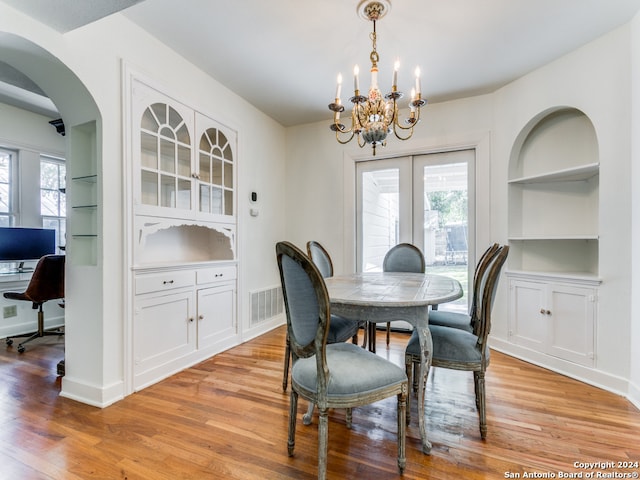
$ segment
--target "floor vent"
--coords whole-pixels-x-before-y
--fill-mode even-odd
[[[273,318],[283,313],[284,311],[284,305],[283,301],[282,288],[280,286],[257,291],[250,292],[251,302],[251,326],[256,325]]]

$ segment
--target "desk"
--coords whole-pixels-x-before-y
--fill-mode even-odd
[[[421,377],[418,383],[418,418],[423,452],[429,454],[432,446],[427,437],[425,421],[425,391],[432,350],[432,340],[428,325],[428,306],[452,301],[461,297],[463,293],[460,283],[456,280],[445,276],[415,273],[377,272],[366,272],[325,278],[331,304],[331,312],[357,321],[384,322],[403,320],[411,324],[418,332],[422,352],[421,365]]]

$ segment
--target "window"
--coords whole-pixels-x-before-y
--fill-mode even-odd
[[[41,157],[40,180],[40,188],[42,224],[43,228],[52,229],[56,231],[56,245],[64,246],[66,234],[66,196],[65,192],[66,186],[65,182],[66,168],[64,160],[43,156]]]
[[[14,213],[12,197],[13,193],[12,186],[13,164],[14,153],[7,150],[0,149],[0,226],[12,226]]]

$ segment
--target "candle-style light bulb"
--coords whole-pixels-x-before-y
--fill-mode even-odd
[[[399,60],[396,60],[394,64],[393,78],[392,85],[393,89],[396,90],[397,88],[397,75],[399,68],[399,64],[400,66]]]
[[[337,103],[340,103],[341,89],[342,81],[343,79],[341,73],[339,73],[337,77],[337,82],[336,95]]]
[[[415,112],[415,108],[413,104],[413,102],[416,98],[416,92],[414,88],[412,88],[411,93],[411,101],[409,102],[410,110],[411,112]]]
[[[420,73],[421,75],[420,68],[416,66],[415,73],[416,78],[415,83],[415,85],[416,95],[420,96],[419,95],[421,94],[421,90]]]
[[[355,65],[353,73],[354,73],[354,90],[357,91],[359,90],[359,79],[358,77],[359,73],[359,69],[358,65]]]

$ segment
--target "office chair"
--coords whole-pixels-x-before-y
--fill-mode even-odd
[[[65,332],[58,327],[49,331],[44,329],[44,321],[43,304],[49,300],[60,299],[64,298],[65,294],[64,288],[65,280],[65,255],[46,255],[39,260],[34,270],[34,272],[27,288],[24,292],[4,292],[4,297],[8,299],[27,301],[33,302],[33,309],[38,309],[38,328],[35,332],[8,337],[6,339],[7,346],[14,344],[13,339],[18,338],[29,337],[19,343],[17,349],[19,353],[23,353],[25,350],[24,344],[37,338],[49,335],[63,335]]]

